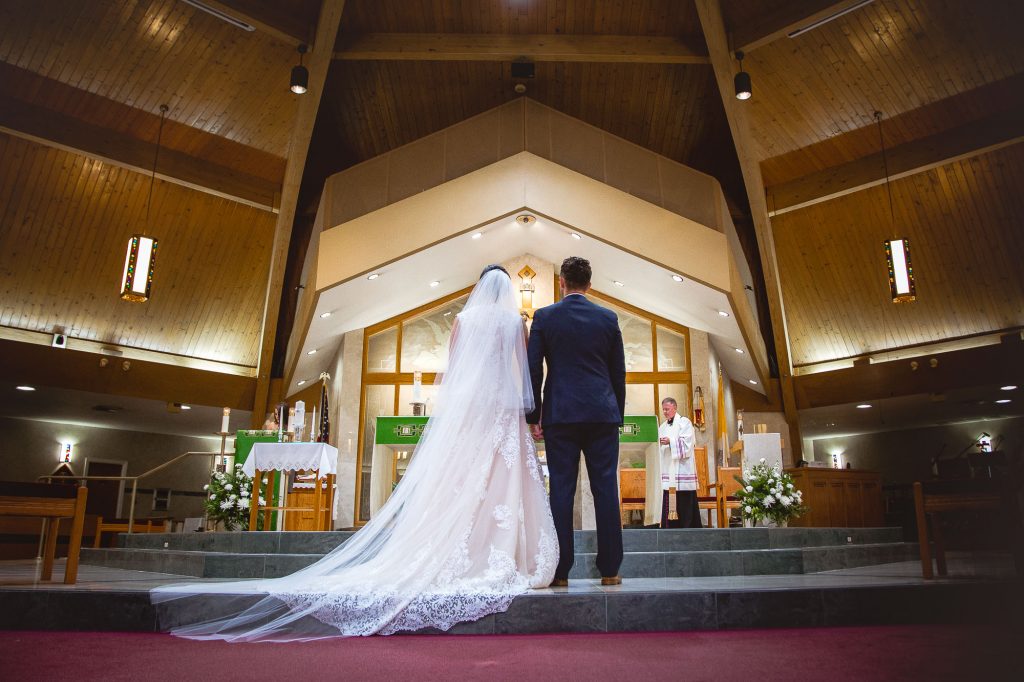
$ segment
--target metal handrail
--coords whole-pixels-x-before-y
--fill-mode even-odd
[[[37,477],[37,481],[51,482],[56,478],[65,479],[70,478],[81,481],[97,480],[120,481],[132,481],[132,486],[128,525],[128,534],[132,533],[134,522],[134,513],[139,479],[140,480],[174,464],[179,461],[192,456],[207,456],[213,458],[224,455],[222,452],[186,452],[150,470],[136,476],[77,476],[71,477],[51,475]]]

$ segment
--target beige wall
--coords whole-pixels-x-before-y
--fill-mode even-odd
[[[354,522],[356,462],[359,422],[359,411],[361,387],[362,354],[364,330],[357,330],[345,334],[338,352],[334,359],[332,372],[332,390],[334,428],[332,438],[339,451],[335,513],[335,528],[351,528]]]
[[[41,421],[0,418],[0,430],[4,434],[0,442],[0,478],[12,481],[34,481],[38,476],[50,474],[57,465],[57,454],[60,442],[67,441],[75,444],[72,466],[77,474],[82,474],[86,458],[128,462],[127,475],[141,474],[187,451],[219,451],[219,441],[197,438],[52,423]],[[206,457],[193,457],[139,482],[139,489],[168,488],[172,490],[170,508],[167,514],[177,519],[203,515],[202,487],[209,479],[210,459]],[[136,516],[151,516],[152,493],[148,493],[137,498]],[[127,517],[130,486],[126,486],[122,515]],[[187,497],[182,492],[197,493]]]

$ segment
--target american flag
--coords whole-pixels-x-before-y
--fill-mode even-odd
[[[330,436],[330,427],[327,383],[331,377],[326,371],[320,374],[321,384],[320,407],[320,413],[316,430],[316,442],[328,443]]]

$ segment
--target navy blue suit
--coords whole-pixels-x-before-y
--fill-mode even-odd
[[[569,295],[560,302],[536,311],[530,333],[528,355],[536,409],[525,417],[529,424],[542,424],[550,479],[550,502],[560,548],[560,558],[554,578],[567,578],[573,563],[573,510],[581,450],[585,459],[594,500],[598,543],[597,566],[602,576],[617,576],[623,554],[618,492],[618,437],[625,407],[625,368],[622,338],[615,313],[590,302],[583,295]],[[545,360],[547,364],[547,377],[541,392]]]

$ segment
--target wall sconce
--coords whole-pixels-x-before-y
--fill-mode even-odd
[[[978,438],[976,444],[980,453],[988,453],[992,452],[992,440],[990,434],[983,432]]]
[[[70,463],[73,456],[73,444],[69,442],[61,442],[60,447],[58,461],[62,463]]]
[[[844,469],[844,453],[840,452],[836,452],[831,455],[833,469]]]
[[[538,274],[526,264],[517,274],[521,279],[521,283],[519,288],[521,299],[521,309],[528,317],[532,315],[533,307],[533,296],[535,289],[532,280]]]
[[[706,415],[702,388],[699,385],[695,388],[693,402],[693,415],[694,413],[693,425],[703,433],[706,428]]]

